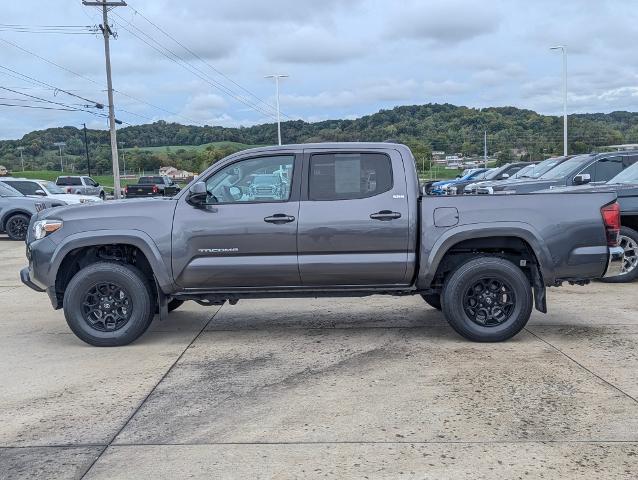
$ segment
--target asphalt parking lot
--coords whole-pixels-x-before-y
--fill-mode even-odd
[[[511,341],[499,344],[476,344],[463,340],[448,327],[441,314],[417,298],[391,298],[243,301],[239,305],[208,308],[188,304],[151,328],[136,344],[122,348],[100,349],[83,344],[68,330],[61,311],[52,311],[47,297],[20,285],[17,272],[24,263],[24,244],[0,237],[0,478],[76,478],[99,479],[164,478],[409,478],[419,479],[638,478],[638,325],[636,285],[568,287],[549,291],[549,315],[534,313],[528,327]]]

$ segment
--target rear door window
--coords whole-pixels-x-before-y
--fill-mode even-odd
[[[367,198],[392,190],[393,183],[391,159],[387,155],[379,153],[328,153],[326,154],[313,154],[310,158],[309,193],[309,200],[343,200]]]

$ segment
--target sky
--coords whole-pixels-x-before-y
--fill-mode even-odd
[[[116,116],[128,125],[162,120],[199,125],[244,126],[275,121],[275,81],[263,77],[275,73],[290,75],[279,83],[282,118],[312,121],[339,118],[355,118],[399,105],[445,103],[474,107],[515,106],[549,114],[562,114],[562,56],[550,46],[567,45],[568,112],[638,111],[638,10],[633,2],[609,0],[480,0],[403,0],[399,2],[371,0],[129,0],[127,6],[112,10],[109,23],[118,37],[110,41]],[[101,24],[101,9],[83,6],[81,0],[29,0],[21,2],[3,2],[0,19],[0,86],[14,91],[0,89],[0,103],[58,108],[86,108],[87,100],[107,104],[103,40],[85,27]],[[106,110],[72,111],[48,110],[0,105],[0,139],[17,139],[29,131],[65,125],[107,129]],[[61,33],[42,33],[53,25],[65,25]],[[83,100],[56,89],[82,96]]]

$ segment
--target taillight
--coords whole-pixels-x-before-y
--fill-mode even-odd
[[[155,184],[152,189],[153,194],[154,193],[158,193],[159,191],[158,187]]]
[[[72,188],[71,187],[67,187],[66,191],[67,193],[71,193],[72,192]]]
[[[608,246],[618,246],[619,242],[619,236],[621,225],[620,207],[618,203],[614,202],[601,208],[601,212],[606,232]]]

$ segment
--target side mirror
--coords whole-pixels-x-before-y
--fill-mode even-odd
[[[41,196],[46,196],[46,192],[44,190],[40,189],[34,191],[35,194]]]
[[[587,184],[591,182],[591,175],[589,174],[579,174],[574,177],[573,181],[574,185],[582,185]]]
[[[195,183],[190,189],[188,194],[187,201],[192,205],[198,207],[205,205],[207,201],[208,193],[205,182],[201,181]]]
[[[95,185],[97,187],[101,186],[100,185],[100,183],[96,182]]]
[[[501,179],[509,179],[510,177],[510,175],[506,173],[504,173],[501,175]]]

